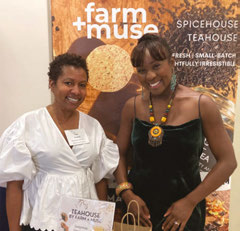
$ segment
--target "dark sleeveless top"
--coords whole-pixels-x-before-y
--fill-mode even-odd
[[[162,125],[164,132],[162,145],[157,147],[151,147],[148,143],[148,131],[153,125],[145,121],[139,120],[136,116],[133,125],[132,134],[131,138],[133,147],[133,165],[129,175],[129,180],[133,185],[135,193],[145,201],[150,211],[151,219],[153,226],[153,230],[162,231],[161,227],[164,220],[163,216],[172,203],[185,196],[201,183],[199,168],[199,158],[202,152],[204,139],[202,128],[201,117],[198,118],[178,126],[166,125]],[[196,206],[184,230],[187,231],[204,231],[205,215],[205,199]]]

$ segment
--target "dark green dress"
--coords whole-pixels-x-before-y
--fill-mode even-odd
[[[201,119],[196,119],[178,126],[165,125],[160,127],[164,128],[164,133],[162,145],[158,147],[151,147],[148,143],[148,131],[153,125],[150,123],[135,118],[132,131],[133,161],[134,164],[129,174],[129,182],[133,183],[134,192],[142,198],[146,203],[150,211],[151,219],[153,226],[153,230],[158,231],[162,231],[161,227],[164,219],[163,216],[172,203],[185,196],[201,183],[199,168],[199,158],[202,152],[204,139],[202,129]],[[184,230],[187,231],[204,231],[205,215],[205,200],[203,200],[195,208]]]

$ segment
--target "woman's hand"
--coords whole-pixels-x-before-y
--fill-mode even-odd
[[[165,231],[174,231],[178,229],[179,227],[179,231],[183,231],[187,222],[190,217],[192,213],[194,208],[195,208],[195,204],[186,198],[183,198],[179,200],[172,204],[164,215],[166,218],[166,219],[163,224],[162,229]]]
[[[150,214],[145,202],[138,196],[131,191],[133,190],[127,190],[122,193],[122,198],[126,204],[127,206],[131,200],[136,200],[139,205],[140,219],[140,225],[147,226],[151,227],[152,225],[151,221],[150,220]],[[137,220],[138,216],[138,209],[136,204],[134,203],[133,203],[130,205],[129,212],[133,213]]]

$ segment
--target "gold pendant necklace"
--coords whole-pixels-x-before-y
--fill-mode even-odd
[[[165,124],[167,120],[167,117],[171,107],[172,107],[173,97],[174,99],[175,92],[177,85],[176,85],[172,94],[169,102],[165,111],[165,112],[161,118],[160,124],[155,123],[155,119],[154,114],[152,101],[151,92],[150,95],[149,114],[150,114],[149,120],[154,126],[149,130],[148,135],[148,144],[153,147],[157,147],[161,145],[164,133],[164,130],[159,126]]]

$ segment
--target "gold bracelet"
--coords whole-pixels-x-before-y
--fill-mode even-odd
[[[117,184],[116,191],[116,195],[119,196],[122,191],[130,189],[131,191],[133,188],[133,187],[131,183],[129,182],[124,182],[120,183],[118,186]]]

